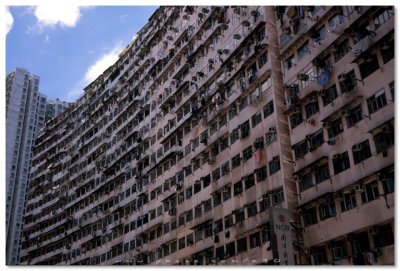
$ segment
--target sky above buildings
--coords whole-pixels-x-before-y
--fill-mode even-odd
[[[39,92],[46,94],[51,99],[57,98],[68,101],[74,101],[83,94],[83,88],[87,85],[118,59],[118,55],[132,40],[140,29],[147,23],[149,18],[158,7],[154,6],[96,6],[86,7],[64,6],[55,0],[55,5],[37,6],[8,6],[5,17],[6,25],[6,70],[7,74],[15,68],[20,67],[26,68],[30,73],[41,77]]]

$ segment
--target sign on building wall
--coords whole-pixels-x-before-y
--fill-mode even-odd
[[[281,265],[294,265],[294,259],[292,239],[289,210],[281,208],[270,208],[270,215],[271,235],[273,254],[275,263]]]

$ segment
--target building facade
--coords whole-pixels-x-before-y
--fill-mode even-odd
[[[124,49],[116,63],[85,88],[85,94],[67,110],[49,122],[36,140],[24,222],[21,264],[98,265],[122,264],[143,265],[240,265],[279,264],[361,264],[361,255],[378,264],[393,264],[393,177],[393,141],[385,128],[393,119],[393,75],[393,9],[362,7],[200,7],[161,7],[154,13],[133,42]],[[274,240],[270,212],[283,208],[290,212],[290,233],[288,237],[293,251],[288,250],[286,259],[276,259],[279,240]],[[354,99],[366,108],[383,113],[360,114],[363,118],[357,122],[349,114],[351,125],[339,132],[333,129],[335,116],[345,109],[352,110]],[[349,71],[353,67],[359,80],[362,64],[357,64],[368,56],[375,57],[379,64],[376,70],[363,71],[363,86],[357,80],[354,89],[340,87],[351,79]],[[350,40],[359,35],[347,30],[366,20],[376,34],[368,46]],[[353,186],[361,183],[366,191],[355,194],[359,204],[349,209],[347,198]],[[356,57],[348,45],[337,62],[332,61],[339,47],[334,44],[346,38],[352,43]],[[356,236],[367,230],[371,246],[363,249]],[[383,215],[369,218],[364,212],[375,208]],[[369,81],[382,84],[387,99],[383,102],[381,91]],[[347,152],[354,161],[346,162],[345,156],[333,157],[336,153]],[[347,221],[345,216],[354,216],[354,210],[360,218],[356,223]],[[301,158],[296,148],[306,138]],[[325,67],[320,64],[328,55],[332,59]],[[379,175],[376,187],[368,181]],[[336,95],[325,95],[337,85]],[[370,156],[363,148],[370,141]],[[349,130],[355,124],[360,133]],[[380,25],[373,28],[376,15]],[[312,174],[306,186],[306,174]],[[298,114],[295,126],[293,114]],[[379,243],[383,234],[386,241]]]
[[[18,68],[9,73],[6,78],[6,241],[6,263],[12,265],[17,264],[20,247],[20,238],[22,227],[25,201],[32,149],[36,134],[40,128],[44,126],[44,109],[46,101],[46,97],[38,92],[40,78],[29,73],[26,69]]]
[[[304,232],[304,251],[310,264],[394,264],[394,258],[394,11],[392,7],[360,7],[349,6],[328,8],[309,7],[306,14],[301,14],[299,9],[278,10],[278,20],[283,77],[286,103],[294,165],[294,176],[297,183],[299,206]]]
[[[47,122],[49,119],[57,117],[59,115],[67,109],[71,104],[70,102],[61,101],[58,99],[48,99],[46,103],[46,112],[45,121]]]

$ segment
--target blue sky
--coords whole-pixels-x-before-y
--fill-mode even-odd
[[[46,94],[51,99],[58,98],[62,100],[75,101],[83,92],[83,88],[117,60],[118,55],[126,45],[130,43],[138,31],[147,23],[148,19],[157,8],[156,6],[108,6],[86,7],[62,6],[58,5],[44,7],[10,6],[6,15],[6,20],[8,24],[6,40],[6,74],[18,67],[24,67],[32,74],[41,76],[39,92]]]

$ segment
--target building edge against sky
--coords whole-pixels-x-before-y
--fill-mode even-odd
[[[20,264],[152,264],[211,264],[222,265],[271,264],[276,240],[271,237],[270,208],[287,208],[290,213],[294,263],[299,264],[394,264],[394,123],[394,11],[392,7],[345,6],[323,7],[187,7],[161,7],[152,15],[135,40],[120,55],[120,59],[86,88],[83,96],[66,111],[48,123],[35,144],[26,206]]]

